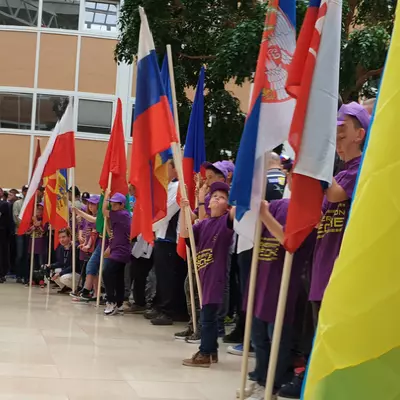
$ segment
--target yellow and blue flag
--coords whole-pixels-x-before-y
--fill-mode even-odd
[[[400,192],[396,184],[400,180],[399,157],[400,137],[397,131],[400,124],[400,93],[398,86],[400,75],[400,20],[396,18],[386,65],[364,157],[349,221],[339,255],[323,300],[314,347],[303,395],[303,400],[394,400],[400,398],[400,321],[399,317],[400,293],[400,263],[398,224],[400,216]],[[400,9],[398,3],[397,14]]]

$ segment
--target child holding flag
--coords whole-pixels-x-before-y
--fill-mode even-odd
[[[203,292],[201,315],[201,342],[199,350],[192,358],[183,360],[183,365],[194,367],[210,367],[211,363],[218,363],[218,311],[224,299],[224,292],[227,276],[228,257],[233,235],[233,227],[234,209],[229,211],[228,199],[229,185],[223,182],[214,182],[210,188],[210,217],[203,220],[193,226],[194,235],[197,253],[197,265]],[[180,233],[182,237],[189,238],[185,213],[181,212],[181,218]],[[185,199],[181,199],[181,208],[188,207],[190,203]]]
[[[31,225],[27,232],[29,236],[29,248],[28,252],[29,256],[32,252],[33,235],[35,235],[35,242],[34,253],[35,257],[34,262],[34,268],[35,270],[39,269],[41,265],[45,264],[45,258],[47,254],[47,240],[46,236],[48,229],[48,224],[43,225],[43,203],[37,204],[36,215],[33,217]]]
[[[117,313],[123,313],[123,306],[125,287],[124,275],[125,271],[125,265],[130,261],[131,249],[130,236],[131,216],[129,211],[125,208],[126,196],[120,193],[115,193],[110,199],[110,190],[107,188],[103,204],[103,215],[109,219],[111,223],[112,235],[109,246],[105,252],[105,256],[109,259],[107,266],[104,270],[104,281],[107,297],[107,303],[104,312],[105,315],[113,315]],[[111,205],[111,211],[108,210],[108,201]]]

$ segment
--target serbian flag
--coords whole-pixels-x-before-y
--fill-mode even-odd
[[[264,160],[266,153],[271,151],[287,139],[295,105],[295,100],[289,96],[285,88],[288,72],[296,46],[296,34],[295,23],[296,9],[295,0],[272,0],[269,4],[258,58],[250,107],[236,160],[236,167],[230,194],[230,203],[236,206],[236,217],[234,225],[236,231],[239,235],[238,252],[250,249],[254,244],[255,230],[258,221],[261,201],[266,197],[263,191],[263,184],[265,171]]]
[[[168,166],[166,158],[162,158],[162,153],[169,149],[171,142],[178,142],[170,107],[166,93],[162,82],[153,40],[149,27],[146,15],[143,8],[139,6],[139,11],[141,19],[141,25],[139,39],[137,70],[137,88],[134,117],[132,150],[130,174],[130,183],[136,187],[136,204],[132,222],[131,237],[135,237],[141,233],[145,241],[153,243],[152,223],[166,216],[168,180],[167,170]]]
[[[18,234],[20,235],[25,233],[29,228],[33,217],[35,204],[35,200],[36,196],[34,195],[26,205],[26,216],[25,220],[21,222],[18,228]],[[41,151],[40,140],[38,137],[36,140],[36,147],[35,154],[32,171],[30,181],[32,181],[32,178],[36,169],[37,164],[39,159],[41,155]],[[35,195],[37,190],[41,185],[41,181],[39,181],[35,190]]]
[[[21,210],[20,216],[21,222],[18,233],[21,234],[25,233],[29,228],[31,220],[31,216],[29,213],[28,206],[35,198],[35,194],[42,178],[50,178],[60,170],[75,167],[75,152],[73,114],[72,102],[70,102],[63,116],[54,129],[41,156],[38,160],[34,173],[30,182],[25,200]]]
[[[120,193],[126,195],[128,194],[128,187],[126,174],[127,168],[127,164],[125,148],[125,144],[124,131],[122,119],[122,102],[118,97],[117,104],[117,108],[111,133],[103,165],[99,182],[102,192],[96,222],[96,228],[99,233],[103,234],[104,218],[102,211],[102,206],[104,199],[104,192],[107,188],[108,184],[109,173],[112,173],[111,188],[111,193]],[[127,204],[129,207],[129,197],[127,200]]]
[[[285,248],[292,253],[296,250],[319,222],[321,217],[321,208],[324,195],[324,189],[331,183],[335,154],[337,123],[337,108],[339,84],[341,25],[341,2],[311,0],[299,37],[296,51],[287,83],[287,91],[297,99],[297,103],[290,131],[289,142],[296,154],[292,183],[291,199],[289,207],[285,235]]]
[[[195,178],[196,174],[200,173],[201,165],[206,161],[204,123],[204,89],[205,71],[203,66],[200,71],[196,92],[191,112],[184,150],[183,161],[183,166],[184,180],[187,190],[187,196],[192,210],[196,207],[195,201],[196,197],[195,195],[196,185]],[[185,240],[180,236],[177,249],[178,254],[184,259],[186,259],[186,247]]]

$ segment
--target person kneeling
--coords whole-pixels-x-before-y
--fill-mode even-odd
[[[57,284],[61,289],[58,293],[67,293],[72,290],[73,274],[72,272],[73,248],[71,229],[67,228],[63,228],[58,233],[59,245],[56,250],[56,262],[46,266],[50,269],[55,272],[50,279]],[[75,250],[75,264],[76,268],[75,277],[75,281],[78,282],[80,278],[80,273],[79,252]]]
[[[227,277],[227,270],[229,249],[232,243],[233,229],[234,209],[229,210],[228,200],[229,186],[223,182],[216,182],[211,185],[210,194],[210,203],[211,217],[203,220],[193,226],[193,230],[197,252],[196,265],[198,269],[202,291],[202,308],[200,313],[201,325],[201,340],[199,351],[190,358],[183,360],[183,365],[194,367],[210,367],[211,363],[218,363],[218,311],[224,299],[224,290]],[[181,213],[180,235],[185,238],[189,237],[184,212]],[[181,199],[181,208],[189,207],[189,202],[185,199]]]

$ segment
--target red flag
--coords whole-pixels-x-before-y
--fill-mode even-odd
[[[153,40],[144,11],[140,6],[141,25],[138,54],[137,90],[135,108],[130,176],[130,183],[134,185],[136,190],[136,204],[132,222],[131,237],[135,237],[141,233],[145,241],[153,244],[153,236],[152,225],[155,218],[159,219],[166,215],[166,203],[168,182],[165,178],[166,164],[161,153],[167,151],[170,147],[171,142],[178,142],[169,103],[162,83]]]
[[[122,119],[122,104],[120,99],[117,100],[117,108],[109,142],[108,145],[99,182],[100,187],[104,190],[107,189],[109,173],[112,172],[112,179],[111,192],[114,193],[118,192],[126,195],[128,192],[128,188],[126,176],[127,168],[124,133]]]

